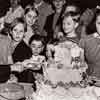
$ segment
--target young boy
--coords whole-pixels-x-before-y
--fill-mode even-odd
[[[43,78],[43,67],[44,67],[46,63],[45,64],[46,61],[44,60],[46,60],[44,55],[43,54],[44,48],[45,46],[44,37],[43,37],[39,35],[34,35],[30,38],[29,45],[32,51],[32,57],[29,59],[23,61],[22,64],[25,69],[30,70],[33,74],[34,78],[35,76],[36,82],[39,82],[40,84],[40,82]]]
[[[41,55],[43,51],[45,46],[43,45],[45,45],[44,40],[44,38],[42,36],[38,35],[34,35],[30,38],[29,45],[32,51],[32,57],[31,58],[24,61],[23,63],[24,67],[31,68],[34,70],[36,70],[40,69],[42,64],[45,60],[45,56]]]

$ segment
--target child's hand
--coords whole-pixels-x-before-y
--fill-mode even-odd
[[[41,64],[33,63],[28,63],[27,68],[28,69],[35,70],[39,70],[40,69],[42,65]]]
[[[31,60],[24,60],[22,63],[25,68],[29,68],[33,66],[32,65],[33,61]]]
[[[39,70],[41,67],[41,63],[35,61],[34,63],[33,60],[25,60],[23,63],[24,69]]]
[[[14,71],[21,72],[25,69],[24,68],[21,62],[18,62],[12,65],[11,66],[11,71]]]

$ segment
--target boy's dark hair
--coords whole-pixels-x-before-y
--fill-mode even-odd
[[[29,41],[29,45],[31,45],[32,41],[36,40],[37,41],[41,41],[44,46],[45,44],[45,37],[44,37],[40,35],[36,34],[32,36]]]

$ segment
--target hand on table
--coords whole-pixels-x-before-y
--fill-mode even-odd
[[[24,69],[24,67],[21,62],[18,62],[12,65],[11,66],[11,71],[13,71],[22,72]]]
[[[23,62],[24,70],[28,69],[35,70],[39,70],[41,68],[42,64],[40,63],[35,61],[34,63],[33,60],[26,60]]]

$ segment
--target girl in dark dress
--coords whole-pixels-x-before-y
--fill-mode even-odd
[[[12,38],[10,48],[10,52],[12,55],[13,62],[17,64],[14,65],[18,66],[18,63],[24,61],[25,59],[29,59],[32,55],[32,54],[31,50],[28,46],[23,40],[25,33],[26,29],[26,25],[23,19],[22,18],[18,18],[14,20],[11,24],[10,29],[10,33]],[[32,73],[28,70],[24,70],[24,71],[20,73],[16,73],[14,72],[17,76],[18,77],[18,81],[23,82],[30,82],[28,83],[32,82],[33,84],[34,80]]]
[[[26,44],[23,40],[25,33],[26,29],[26,25],[23,19],[19,18],[15,19],[11,24],[10,29],[10,33],[12,38],[11,43],[11,52],[13,60],[14,63],[24,61],[26,59],[30,58],[32,53],[31,54],[31,50]]]

